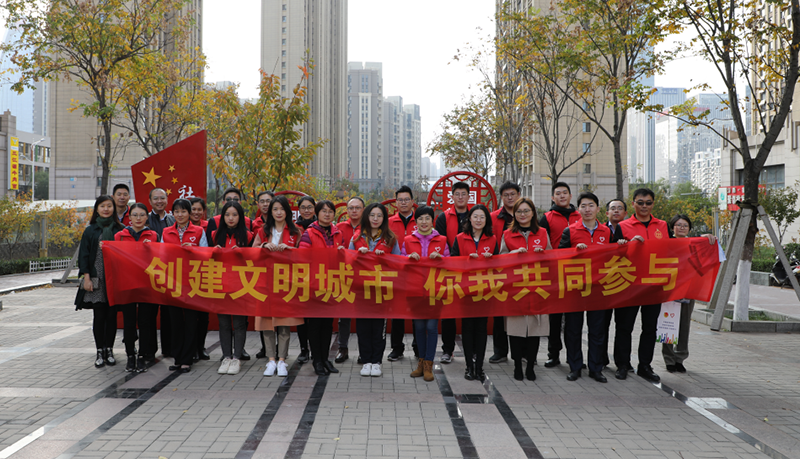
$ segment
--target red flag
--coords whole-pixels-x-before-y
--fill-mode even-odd
[[[168,201],[167,210],[171,209],[172,202],[176,199],[198,197],[206,199],[206,131],[204,130],[169,147],[162,151],[131,166],[135,195],[138,201],[150,207],[148,198],[149,192],[155,188],[163,188],[167,194]]]

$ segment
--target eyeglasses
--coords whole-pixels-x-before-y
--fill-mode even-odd
[[[395,200],[399,203],[407,203],[412,201],[412,199],[410,198],[400,198]]]
[[[363,207],[359,206],[354,206],[356,207],[347,207],[347,211],[349,212],[353,212],[361,210],[363,210]]]
[[[467,193],[455,193],[453,196],[457,198],[464,198],[469,197],[469,194]]]
[[[299,210],[304,211],[313,211],[314,209],[314,207],[312,206],[301,206],[299,209]]]
[[[259,199],[258,204],[262,205],[266,205],[271,203],[271,200],[260,200]]]
[[[526,209],[524,210],[518,210],[514,213],[517,214],[522,215],[526,215],[532,213],[532,210],[530,209]]]
[[[635,201],[635,205],[636,204],[640,206],[652,206],[654,203],[654,201]]]
[[[675,224],[674,227],[676,228],[680,228],[687,229],[691,227],[687,224]]]
[[[229,198],[225,198],[226,203],[227,202],[232,202],[230,201],[236,202],[240,202],[240,199],[236,197],[227,197]]]

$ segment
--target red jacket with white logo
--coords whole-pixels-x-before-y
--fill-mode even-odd
[[[302,235],[302,227],[298,226],[299,233],[293,234],[289,231],[288,227],[284,227],[284,229],[282,233],[280,242],[288,246],[293,247],[298,247],[300,239]],[[265,243],[271,242],[271,235],[267,236],[265,232],[263,225],[258,231],[258,236],[262,244]]]
[[[342,240],[347,242],[348,244],[354,237],[360,233],[360,224],[354,227],[349,219],[348,220],[341,222],[336,225],[337,229],[342,233]]]
[[[562,234],[562,238],[558,247],[563,248],[575,247],[579,244],[594,245],[601,245],[613,243],[611,230],[607,226],[597,222],[597,227],[592,234],[586,227],[581,220],[570,225]]]
[[[240,247],[237,240],[231,235],[226,236],[226,243],[224,248],[232,248],[235,246]],[[247,230],[247,241],[248,239],[247,247],[251,246],[254,238],[253,233]],[[214,230],[212,233],[213,246],[217,246],[216,239],[216,235],[219,230]]]
[[[527,241],[522,233],[509,231],[504,232],[503,237],[503,241],[510,252],[525,247],[529,252],[536,248],[547,249],[548,237],[547,229],[540,227],[536,233],[531,232],[528,236]]]
[[[178,229],[177,223],[164,229],[162,233],[162,239],[164,243],[170,243],[178,245],[182,245],[184,243],[188,243],[194,246],[199,246],[203,233],[203,229],[199,226],[193,225],[190,221],[183,235],[183,240],[181,240]]]
[[[456,241],[451,250],[451,256],[466,256],[474,253],[481,254],[486,253],[497,254],[499,250],[497,242],[497,238],[493,235],[489,236],[482,234],[481,238],[478,242],[477,247],[471,234],[461,233],[456,237]]]
[[[114,234],[115,241],[124,242],[134,241],[135,242],[143,242],[147,240],[151,242],[158,242],[160,239],[158,233],[146,227],[138,234],[138,239],[134,236],[135,232],[130,226]]]

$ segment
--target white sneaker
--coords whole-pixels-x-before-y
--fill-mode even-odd
[[[274,360],[270,360],[267,365],[263,375],[269,377],[274,376],[277,368],[277,364]]]
[[[228,374],[229,369],[232,361],[232,359],[228,358],[224,358],[218,370],[218,374]]]
[[[372,364],[371,372],[371,376],[374,377],[380,377],[382,374],[381,368],[381,364]]]
[[[372,364],[367,363],[363,365],[361,372],[360,371],[361,376],[371,376],[372,372]]]
[[[240,369],[240,360],[235,358],[231,360],[230,365],[227,374],[230,375],[235,375],[239,373]]]
[[[288,376],[288,367],[285,361],[278,361],[277,368],[277,373],[279,377],[284,377]]]

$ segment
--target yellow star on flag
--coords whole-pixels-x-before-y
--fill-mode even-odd
[[[145,179],[143,183],[144,184],[152,183],[153,187],[157,187],[156,180],[162,177],[154,173],[154,169],[152,166],[150,172],[142,172],[145,177]]]
[[[175,170],[175,166],[174,165],[170,165],[169,167],[169,171],[172,172],[176,171]]]
[[[167,195],[171,195],[172,192],[171,189],[167,189],[166,192]]]
[[[173,177],[172,179],[172,183],[175,184],[178,182],[178,179]]]

